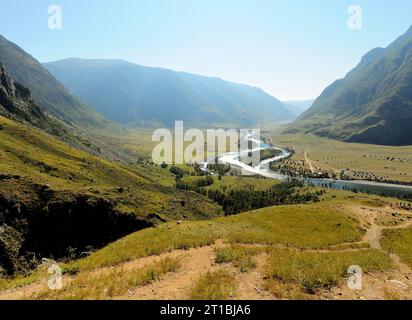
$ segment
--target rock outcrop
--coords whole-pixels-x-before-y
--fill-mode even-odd
[[[0,114],[9,118],[16,120],[23,120],[35,124],[41,121],[46,121],[47,115],[41,109],[32,99],[30,90],[13,80],[9,75],[4,66],[0,62]]]

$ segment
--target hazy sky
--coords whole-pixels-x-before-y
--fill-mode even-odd
[[[343,76],[358,63],[363,54],[376,46],[385,46],[407,30],[412,23],[412,1],[408,0],[283,0],[60,0],[0,0],[0,33],[26,50],[41,62],[56,60],[70,57],[93,58],[118,58],[144,65],[163,67],[222,78],[226,80],[258,86],[279,99],[304,99],[317,97],[325,87],[338,78]],[[63,30],[49,30],[48,25],[48,7],[54,4],[60,5],[63,15]],[[351,5],[360,5],[363,15],[363,30],[350,30],[347,24],[349,18],[348,9]]]

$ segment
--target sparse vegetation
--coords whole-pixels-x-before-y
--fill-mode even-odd
[[[215,259],[216,263],[220,264],[229,263],[233,263],[235,267],[239,268],[240,272],[248,272],[252,270],[256,267],[256,263],[253,257],[269,249],[263,247],[255,248],[257,247],[249,248],[236,245],[228,248],[219,249],[216,253],[216,257]]]
[[[410,267],[412,268],[412,228],[406,228],[408,229],[388,230],[383,230],[383,237],[381,241],[381,244],[384,249],[390,252],[397,254],[401,259],[404,262]]]
[[[222,300],[226,299],[235,294],[236,286],[236,278],[228,271],[224,269],[219,270],[214,272],[209,272],[204,275],[195,285],[190,294],[190,298],[194,300]]]
[[[0,225],[6,224],[8,228],[0,228],[0,243],[6,248],[0,263],[7,275],[26,272],[37,265],[42,257],[59,259],[64,258],[78,258],[91,245],[97,249],[127,234],[169,220],[189,219],[193,220],[222,215],[221,208],[202,195],[178,190],[166,180],[173,181],[172,174],[153,165],[141,165],[113,162],[75,149],[39,130],[5,118],[0,116],[0,124],[4,127],[0,134]]]
[[[329,288],[338,284],[343,280],[347,273],[348,268],[353,265],[360,266],[364,272],[371,272],[391,269],[393,267],[392,262],[388,255],[378,250],[364,250],[353,252],[301,252],[293,250],[277,249],[272,249],[266,272],[267,276],[270,280],[277,280],[287,284],[292,284],[299,285],[306,293],[313,294],[320,288]]]
[[[140,286],[147,285],[158,280],[164,275],[170,272],[176,272],[180,264],[180,258],[172,259],[168,258],[160,261],[142,269],[126,270],[121,267],[97,272],[89,272],[80,274],[79,276],[72,280],[67,279],[65,282],[67,283],[62,290],[54,291],[48,290],[35,294],[30,298],[41,299],[62,299],[66,300],[105,299],[109,299],[116,296],[120,296],[126,294],[128,290],[132,290]]]
[[[354,179],[384,182],[390,182],[402,184],[410,184],[412,181],[412,156],[412,147],[408,146],[399,147],[354,143],[347,143],[311,135],[293,134],[280,134],[274,131],[273,135],[280,147],[294,146],[295,152],[291,159],[285,162],[279,166],[287,172],[298,172],[301,176],[305,171],[309,175],[309,167],[305,160],[304,153],[309,147],[310,151],[310,158],[320,171],[327,173],[330,177],[339,178],[342,171],[350,179]],[[275,168],[280,164],[274,164]]]
[[[218,238],[234,243],[278,244],[286,246],[302,248],[324,248],[338,244],[356,242],[360,240],[362,233],[357,220],[346,215],[344,211],[338,212],[322,205],[315,206],[314,204],[300,207],[286,206],[273,207],[229,217],[215,219],[210,221],[186,222],[179,225],[172,223],[162,225],[155,228],[146,229],[128,236],[111,244],[91,255],[74,263],[83,270],[88,270],[108,266],[112,266],[135,259],[152,255],[156,255],[178,249],[186,249],[213,244]]]

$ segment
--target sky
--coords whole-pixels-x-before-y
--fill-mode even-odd
[[[42,63],[71,57],[121,59],[143,65],[161,67],[221,78],[230,81],[257,86],[281,100],[300,100],[316,98],[330,83],[342,77],[359,62],[362,56],[375,47],[385,47],[412,26],[412,1],[407,0],[244,0],[9,0],[0,0],[0,34],[19,45]],[[62,28],[57,30],[48,28],[49,13],[48,8],[52,5],[59,5],[62,11]],[[349,28],[348,21],[354,15],[347,12],[351,5],[357,5],[361,9],[362,29]]]

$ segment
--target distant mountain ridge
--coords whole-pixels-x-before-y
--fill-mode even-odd
[[[298,117],[299,116],[308,109],[310,108],[315,100],[313,99],[309,99],[311,100],[295,100],[283,101],[283,104],[293,113]]]
[[[90,107],[78,99],[72,96],[64,86],[34,58],[18,46],[0,35],[0,61],[7,70],[13,80],[19,83],[30,90],[34,101],[38,103],[50,113],[71,125],[75,124],[90,128],[105,128],[116,127],[112,123],[99,114]]]
[[[294,124],[287,129],[287,133],[301,132],[314,134],[344,141],[388,145],[412,145],[412,26],[407,32],[386,48],[377,48],[372,50],[364,56],[358,66],[348,73],[345,78],[336,81],[326,89],[314,103],[311,108],[301,115]]]
[[[182,120],[191,125],[202,127],[207,126],[248,126],[263,123],[283,122],[293,120],[296,116],[278,100],[260,89],[245,85],[228,82],[217,78],[213,78],[158,68],[146,67],[119,60],[88,60],[72,58],[43,65],[74,94],[91,105],[98,111],[119,124],[132,126],[151,125],[173,126],[176,120]]]

